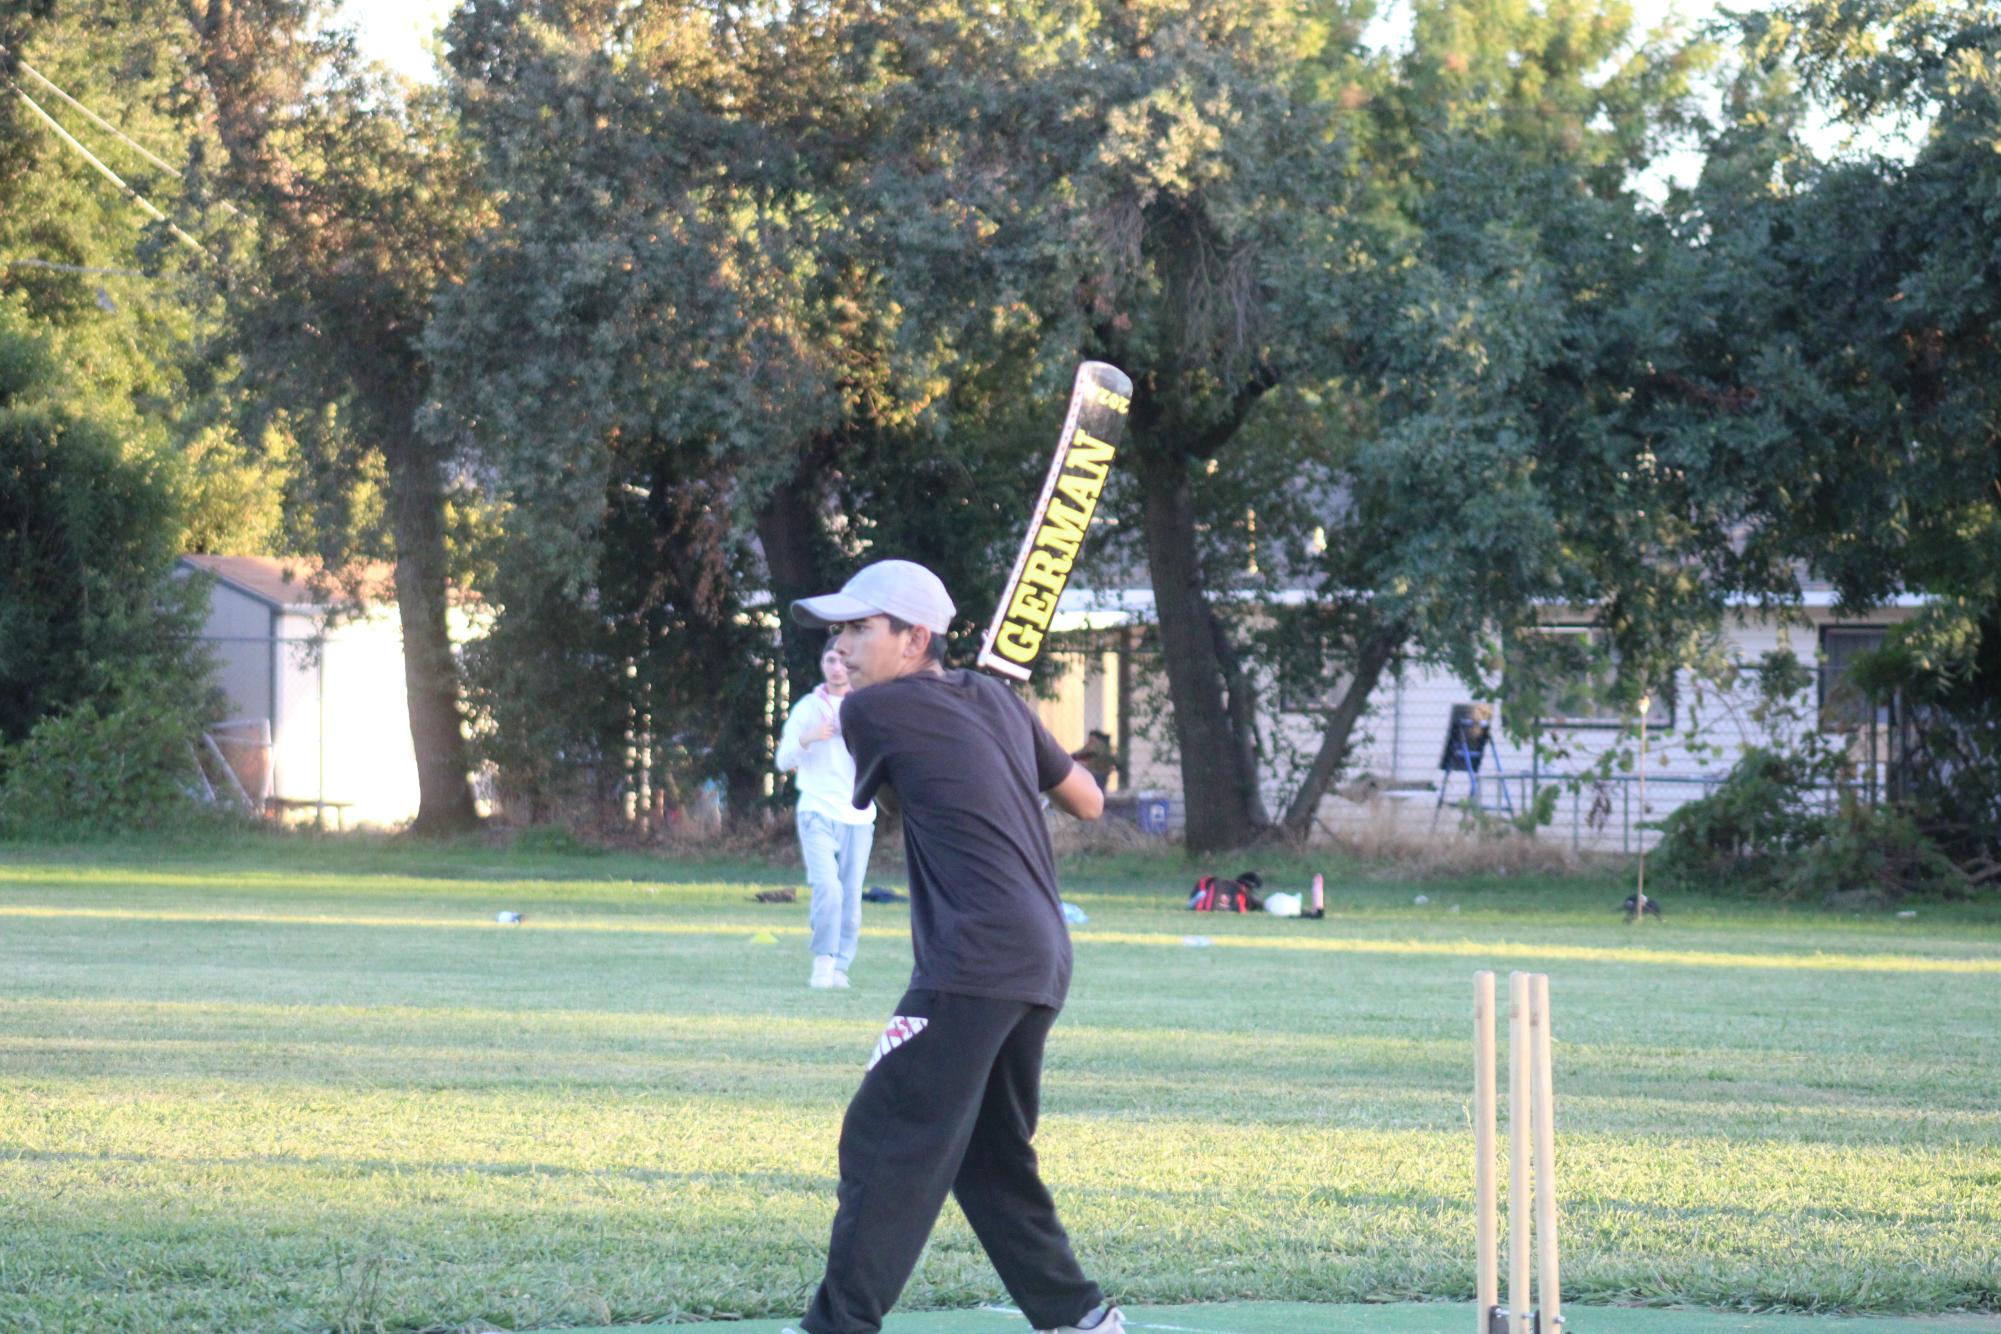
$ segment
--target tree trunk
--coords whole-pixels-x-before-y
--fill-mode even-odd
[[[1261,744],[1258,733],[1258,691],[1249,673],[1244,670],[1239,653],[1221,620],[1212,614],[1209,618],[1216,645],[1228,706],[1228,713],[1240,774],[1246,778],[1243,796],[1246,818],[1254,829],[1264,830],[1270,822],[1259,781]]]
[[[1217,648],[1222,632],[1205,597],[1186,460],[1175,453],[1148,448],[1143,440],[1136,452],[1143,499],[1143,525],[1182,774],[1188,849],[1192,852],[1218,852],[1245,846],[1263,832],[1255,816],[1256,770],[1247,770],[1224,690],[1225,668]]]
[[[783,661],[787,678],[786,705],[819,683],[818,660],[826,641],[824,632],[797,625],[790,616],[791,602],[834,590],[826,586],[829,575],[823,558],[827,544],[821,529],[816,503],[820,494],[819,477],[809,450],[798,471],[772,489],[756,517],[757,532],[764,554],[773,609],[779,619]]]
[[[389,475],[391,523],[396,549],[396,595],[402,628],[409,721],[418,771],[420,806],[412,832],[425,835],[453,834],[476,826],[479,822],[470,786],[469,757],[459,699],[457,663],[449,640],[443,527],[444,491],[440,461],[418,436],[406,412],[388,429],[394,437],[382,442]]]
[[[1281,825],[1289,837],[1302,842],[1310,834],[1312,821],[1331,781],[1347,761],[1353,730],[1383,672],[1402,644],[1402,636],[1385,631],[1372,638],[1363,648],[1350,684],[1329,717],[1320,748],[1308,772],[1285,812]]]
[[[214,100],[214,126],[239,190],[261,217],[265,246],[285,256],[304,289],[288,294],[299,303],[291,316],[311,332],[319,354],[342,366],[362,403],[387,465],[389,520],[397,554],[396,594],[402,630],[408,712],[419,778],[420,807],[412,832],[439,835],[477,825],[458,690],[458,674],[447,631],[442,460],[414,426],[427,374],[419,349],[422,325],[409,323],[380,285],[364,280],[370,259],[347,255],[329,223],[326,202],[301,186],[302,171],[271,127],[291,115],[309,70],[294,59],[301,50],[297,7],[240,4],[235,0],[184,0],[183,10],[197,37],[197,68]],[[443,249],[444,233],[406,238],[405,244],[428,254]],[[428,307],[428,291],[406,293],[410,313]],[[254,279],[245,288],[265,299]]]

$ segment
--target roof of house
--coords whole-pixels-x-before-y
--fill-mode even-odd
[[[260,556],[202,555],[182,555],[181,564],[210,574],[222,584],[277,609],[321,610],[350,602],[350,590],[358,586],[367,599],[376,600],[394,596],[394,564],[371,561],[330,577],[317,562]]]

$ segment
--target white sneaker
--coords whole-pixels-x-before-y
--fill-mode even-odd
[[[831,955],[817,955],[814,959],[809,985],[819,989],[832,988],[843,984],[835,980],[839,975],[836,970],[836,958]]]
[[[1052,1330],[1037,1330],[1035,1334],[1125,1334],[1126,1328],[1122,1312],[1116,1305],[1101,1305],[1083,1318],[1084,1324],[1059,1326]]]
[[[836,988],[849,988],[851,984],[849,977],[846,971],[836,968],[832,975],[832,986]]]

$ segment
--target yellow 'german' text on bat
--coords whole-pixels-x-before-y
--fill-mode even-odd
[[[1123,434],[1132,396],[1132,382],[1123,372],[1104,362],[1085,362],[1078,370],[1062,433],[1022,545],[976,660],[979,667],[1018,680],[1027,680],[1049,634],[1058,603],[1072,571]]]

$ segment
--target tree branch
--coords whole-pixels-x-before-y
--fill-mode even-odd
[[[1185,450],[1191,458],[1212,458],[1242,427],[1254,407],[1264,394],[1280,382],[1279,372],[1267,363],[1260,362],[1233,396],[1231,405],[1222,418],[1197,435]]]
[[[1382,674],[1405,641],[1402,629],[1388,629],[1377,634],[1365,644],[1349,686],[1329,716],[1322,743],[1306,776],[1290,802],[1282,820],[1283,829],[1293,838],[1303,838],[1333,777],[1347,761],[1354,728]]]
[[[1257,689],[1244,668],[1236,647],[1230,640],[1221,619],[1204,601],[1204,614],[1214,640],[1216,655],[1227,693],[1227,709],[1232,741],[1237,754],[1244,787],[1243,806],[1252,824],[1260,828],[1268,826],[1270,822],[1258,780],[1260,747],[1257,732]]]

